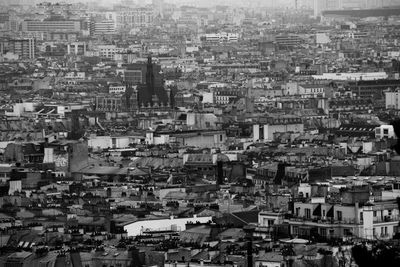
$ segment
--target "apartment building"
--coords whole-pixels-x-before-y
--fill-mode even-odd
[[[26,20],[21,23],[21,28],[23,32],[77,32],[81,31],[81,21],[77,20],[46,20],[42,21]]]

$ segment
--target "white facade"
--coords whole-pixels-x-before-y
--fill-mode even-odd
[[[126,136],[120,136],[116,137],[108,136],[90,136],[88,140],[88,147],[94,150],[95,151],[97,151],[110,148],[128,148],[130,143],[135,143],[136,141],[134,137]]]
[[[214,33],[212,34],[206,34],[205,37],[206,41],[211,42],[237,42],[239,39],[239,34],[235,33]]]
[[[380,126],[375,128],[375,137],[379,139],[388,138],[395,138],[396,136],[394,132],[394,129],[392,125],[382,125]]]
[[[192,218],[174,218],[172,215],[169,219],[149,220],[138,221],[128,224],[124,226],[124,230],[126,230],[129,236],[135,236],[140,235],[143,231],[154,230],[169,230],[182,231],[186,230],[186,223],[206,223],[213,220],[211,216],[203,217],[199,217],[195,216]]]
[[[97,52],[98,52],[100,57],[104,57],[112,59],[114,59],[115,54],[118,53],[124,52],[124,50],[123,48],[119,48],[115,45],[99,45],[97,48]]]
[[[356,81],[362,80],[367,81],[384,79],[388,79],[388,74],[385,72],[371,72],[369,73],[325,73],[321,75],[313,75],[312,77],[316,80],[328,80],[347,81],[351,81],[349,80]]]
[[[325,87],[322,85],[299,85],[298,88],[299,94],[300,94],[302,98],[314,98],[320,96],[325,97]]]
[[[10,180],[9,183],[9,190],[8,194],[11,195],[12,195],[16,192],[21,192],[22,190],[22,181],[20,180]]]
[[[64,78],[69,79],[85,79],[85,72],[69,72],[65,74]]]
[[[386,92],[385,95],[385,105],[386,109],[394,109],[399,110],[400,108],[400,90],[397,90],[393,92]]]
[[[15,103],[13,106],[13,111],[11,112],[7,112],[6,110],[5,114],[6,116],[15,117],[20,117],[23,113],[30,112],[34,112],[37,105],[38,105],[37,103],[29,102],[26,102],[22,103]]]
[[[109,88],[109,93],[112,94],[121,94],[125,93],[126,89],[126,86],[122,85],[111,85]]]
[[[203,99],[202,103],[206,103],[213,104],[214,102],[214,93],[210,92],[204,92],[203,94],[202,92]]]
[[[304,124],[300,123],[292,123],[288,124],[274,124],[268,125],[270,124],[261,125],[257,124],[253,125],[253,141],[256,142],[260,140],[268,141],[272,141],[274,138],[274,134],[277,133],[286,133],[291,132],[296,133],[300,133],[304,132]]]

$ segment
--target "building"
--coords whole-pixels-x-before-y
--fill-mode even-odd
[[[87,44],[84,42],[74,42],[67,45],[67,53],[69,54],[80,55],[84,55],[86,52],[87,48]]]
[[[125,90],[123,94],[119,93],[114,95],[102,95],[96,96],[95,101],[95,106],[96,110],[100,111],[113,112],[122,112],[135,111],[138,109],[137,94],[136,88],[128,87],[128,88],[124,86]],[[122,88],[118,88],[119,91]]]
[[[214,33],[212,34],[206,34],[205,37],[205,41],[210,42],[238,42],[239,38],[239,34],[235,33]]]
[[[385,92],[389,90],[394,90],[400,87],[400,80],[391,80],[388,79],[384,80],[372,80],[368,81],[362,80],[355,82],[349,82],[348,85],[349,89],[352,91],[353,95],[362,99],[366,99],[370,98],[375,100],[374,101],[380,100],[384,101],[386,98]],[[391,96],[396,96],[395,94]]]
[[[100,57],[102,57],[110,59],[114,59],[115,55],[123,51],[123,49],[118,47],[115,45],[98,45],[96,49],[97,49],[98,52]]]
[[[395,138],[396,136],[395,134],[393,125],[380,125],[380,126],[375,128],[375,136],[377,139],[390,138]]]
[[[126,86],[121,84],[110,84],[109,89],[109,93],[112,94],[124,94],[126,91]]]
[[[80,32],[81,30],[81,21],[77,20],[48,20],[38,21],[30,20],[26,20],[21,23],[21,30],[24,32]]]
[[[324,73],[320,75],[312,75],[313,79],[318,80],[323,80],[342,81],[366,81],[383,80],[387,79],[389,77],[387,73],[385,72],[367,72],[363,73]]]
[[[295,133],[300,133],[304,132],[304,125],[301,118],[295,117],[284,116],[282,117],[272,118],[268,118],[266,122],[257,123],[253,125],[253,141],[255,142],[263,140],[264,141],[271,141],[275,139],[274,136],[275,133],[286,133],[290,132]]]
[[[388,92],[385,92],[385,105],[386,109],[392,109],[399,110],[400,108],[400,89],[396,89],[396,90]]]
[[[334,0],[315,0],[314,3],[314,15],[315,17],[320,16],[322,11],[331,10],[336,10],[341,8],[340,1]]]
[[[25,59],[31,59],[35,58],[36,52],[36,44],[35,39],[31,38],[27,38],[25,39],[13,39],[9,41],[8,46],[9,47],[9,51],[19,56],[20,58]]]
[[[146,133],[146,144],[170,144],[174,143],[180,146],[185,147],[208,148],[225,148],[225,144],[227,140],[226,132],[218,130],[187,130],[189,131],[150,132]]]
[[[136,9],[121,10],[116,12],[116,20],[117,28],[130,28],[145,27],[149,26],[153,24],[154,18],[154,13],[152,9],[148,8],[134,8]]]
[[[278,46],[279,47],[283,49],[288,48],[292,48],[297,46],[301,44],[302,42],[301,38],[299,36],[295,35],[278,35],[280,36],[275,36],[275,41]]]
[[[160,16],[162,19],[164,16],[164,4],[165,6],[164,0],[152,0],[152,4],[155,11],[154,10],[155,15],[154,13],[155,16]]]
[[[126,69],[124,72],[124,82],[128,85],[132,86],[137,85],[138,95],[138,100],[139,108],[150,108],[163,106],[164,107],[170,106],[171,103],[170,98],[170,92],[164,88],[164,84],[163,77],[160,65],[153,63],[151,58],[149,56],[147,64],[143,63],[131,64],[127,65]]]
[[[243,90],[234,88],[215,88],[214,93],[214,98],[213,103],[215,103],[219,105],[226,105],[233,102],[242,97],[245,95]]]
[[[323,85],[325,84],[300,84],[298,85],[298,89],[299,95],[303,98],[308,98],[325,97],[326,92],[326,86]]]
[[[105,20],[101,21],[91,21],[90,24],[90,35],[92,36],[97,35],[101,35],[114,34],[116,31],[115,26],[115,22],[111,20]]]
[[[391,239],[397,231],[399,214],[398,207],[395,200],[381,201],[372,203],[361,204],[357,202],[346,204],[326,204],[323,198],[321,199],[312,199],[308,202],[294,202],[294,217],[284,221],[290,225],[290,233],[295,236],[308,239],[312,236],[317,236],[328,239],[347,237],[355,237],[369,239]]]
[[[186,230],[186,225],[189,223],[195,223],[197,222],[202,223],[206,223],[212,221],[212,216],[203,217],[199,217],[195,216],[191,218],[174,218],[174,216],[169,217],[171,218],[152,220],[143,220],[129,223],[124,226],[124,230],[128,232],[128,236],[136,236],[141,235],[144,231],[167,230],[183,231]]]

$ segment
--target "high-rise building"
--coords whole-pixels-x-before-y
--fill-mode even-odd
[[[314,15],[317,16],[321,15],[321,12],[327,10],[334,10],[341,9],[343,0],[314,0]]]
[[[125,83],[130,86],[137,85],[138,92],[137,96],[139,108],[145,108],[159,106],[163,106],[165,107],[170,105],[170,97],[168,93],[164,87],[161,66],[153,63],[150,56],[146,65],[145,63],[139,64],[131,64],[127,66],[127,70],[125,70]]]
[[[400,0],[314,0],[314,15],[319,16],[322,11],[333,10],[347,10],[368,9],[383,8],[387,7],[396,6],[400,6]]]
[[[81,21],[77,20],[46,20],[42,21],[26,20],[21,23],[21,28],[23,32],[77,32],[81,31]]]
[[[17,55],[21,58],[26,59],[32,59],[35,57],[35,53],[36,47],[35,39],[31,38],[27,38],[25,39],[15,39],[9,40],[8,45],[8,47],[9,51]]]
[[[152,4],[154,9],[155,16],[160,16],[162,18],[164,15],[164,0],[152,0]]]
[[[83,55],[85,54],[87,47],[86,43],[84,42],[74,42],[67,45],[67,52],[68,54]]]
[[[115,32],[115,25],[114,21],[110,20],[104,20],[100,21],[91,21],[90,26],[90,35],[95,35],[114,34]]]
[[[148,8],[134,8],[136,9],[123,10],[117,11],[116,16],[117,29],[118,28],[128,28],[143,27],[150,26],[154,21],[154,13],[152,9]]]

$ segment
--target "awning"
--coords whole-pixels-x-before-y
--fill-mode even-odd
[[[332,206],[328,211],[326,214],[326,217],[333,218],[334,218],[334,206]]]
[[[316,208],[314,210],[312,215],[314,216],[318,216],[321,217],[322,215],[321,204],[322,203],[318,204]]]

